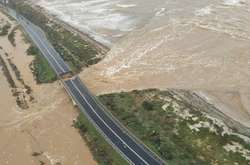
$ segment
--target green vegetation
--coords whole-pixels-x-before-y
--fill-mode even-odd
[[[35,58],[31,66],[32,66],[33,73],[36,78],[37,83],[50,83],[56,80],[57,78],[56,74],[55,73],[47,61],[41,54],[37,48],[32,45],[26,51],[28,55],[34,55],[35,57]]]
[[[16,46],[15,39],[16,30],[18,29],[18,26],[17,26],[13,28],[8,36],[8,39],[13,46],[15,47]]]
[[[0,36],[6,36],[8,34],[9,30],[11,27],[12,26],[8,23],[6,24],[2,27],[0,29]]]
[[[83,114],[80,114],[77,119],[77,120],[74,125],[77,129],[78,128],[82,136],[87,143],[93,155],[95,160],[101,165],[125,165],[129,164],[109,145],[95,128],[87,119]]]
[[[79,36],[67,30],[60,25],[50,20],[42,13],[38,10],[35,10],[27,4],[22,2],[20,3],[16,2],[14,6],[15,6],[16,10],[19,12],[28,19],[32,21],[35,24],[42,28],[44,32],[45,32],[47,37],[65,61],[70,65],[74,72],[79,72],[82,68],[96,63],[102,59],[96,57],[98,53],[95,48],[85,41]]]
[[[13,79],[12,78],[10,71],[9,71],[7,66],[3,58],[0,56],[0,65],[2,66],[2,70],[5,76],[6,77],[9,84],[11,88],[16,88],[16,85]]]
[[[239,152],[228,152],[222,147],[227,144],[231,144],[234,142],[241,144],[245,149],[250,150],[250,145],[236,135],[223,134],[223,128],[215,123],[199,110],[198,110],[186,103],[175,99],[170,92],[161,92],[157,90],[146,90],[144,91],[134,91],[130,93],[119,93],[104,95],[99,97],[102,103],[133,133],[150,148],[170,164],[177,165],[197,165],[195,164],[204,165],[212,164],[229,165],[234,165],[235,163],[242,164],[249,164],[250,161],[245,159]],[[211,131],[209,127],[202,127],[197,130],[199,131],[191,130],[190,126],[201,123],[203,122],[207,122],[214,128],[215,132]],[[183,117],[184,111],[188,112],[191,116]],[[161,107],[167,103],[169,104],[164,109]],[[169,102],[162,99],[166,97]]]
[[[57,78],[56,74],[55,73],[47,61],[48,60],[45,60],[41,55],[37,55],[35,56],[34,65],[34,73],[36,77],[37,82],[40,83],[50,83],[56,80]]]
[[[39,49],[36,47],[32,45],[27,49],[27,52],[26,50],[27,55],[35,55],[39,53]]]

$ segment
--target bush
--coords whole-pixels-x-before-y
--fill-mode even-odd
[[[27,55],[35,55],[39,54],[39,49],[36,47],[32,45],[26,50]]]
[[[193,107],[187,106],[186,102],[175,99],[173,95],[168,91],[148,90],[136,91],[125,93],[116,93],[99,96],[101,101],[112,113],[116,117],[136,136],[170,165],[174,165],[178,164],[182,165],[191,164],[213,164],[213,162],[217,162],[217,164],[233,164],[236,162],[239,164],[249,164],[250,161],[245,159],[241,154],[233,153],[229,153],[222,147],[225,145],[233,141],[242,145],[246,149],[250,150],[250,146],[240,138],[234,135],[223,135],[210,132],[208,128],[199,128],[199,131],[192,131],[189,126],[194,124],[198,124],[200,121],[209,122],[208,118],[204,116],[202,112],[198,111]],[[190,119],[183,119],[180,114],[183,109],[187,109],[193,117],[197,117],[197,120],[194,121]],[[172,100],[167,109],[169,110],[165,111],[161,107],[167,102],[162,98],[167,97]],[[175,112],[174,102],[181,107],[180,112]],[[146,96],[147,96],[153,93],[155,97],[148,100]],[[218,129],[220,132],[222,128]]]
[[[34,67],[34,74],[36,78],[37,83],[50,83],[56,80],[57,78],[56,74],[55,73],[51,67],[50,66],[48,62],[40,55],[36,55],[35,58],[34,63],[33,61]]]
[[[153,110],[154,105],[153,104],[152,102],[147,101],[143,101],[142,105],[145,110]]]
[[[14,27],[8,36],[8,39],[13,46],[15,47],[16,45],[15,41],[15,37],[16,31],[18,27],[15,27],[15,29]]]
[[[8,24],[4,25],[0,32],[0,36],[4,36],[8,34],[9,29],[11,28],[10,24],[6,23]]]

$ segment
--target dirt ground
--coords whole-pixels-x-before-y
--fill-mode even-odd
[[[2,71],[0,71],[0,136],[0,165],[39,165],[44,162],[47,165],[61,164],[64,165],[93,165],[97,164],[94,160],[87,146],[76,129],[72,127],[73,120],[77,117],[78,113],[60,83],[56,82],[51,84],[40,85],[36,84],[32,73],[29,66],[34,57],[26,55],[26,50],[30,44],[25,43],[21,31],[17,29],[15,38],[16,42],[16,47],[13,47],[8,40],[6,36],[0,38],[0,45],[2,48],[0,51],[0,56],[4,59],[10,73],[17,86],[18,90],[23,91],[23,84],[18,80],[8,62],[9,58],[16,66],[25,84],[31,87],[33,100],[28,102],[28,109],[21,109],[16,103],[16,99],[13,95],[12,90],[5,77]],[[6,20],[12,24],[12,27],[16,27],[15,22],[10,21],[6,16],[0,13],[0,19]]]

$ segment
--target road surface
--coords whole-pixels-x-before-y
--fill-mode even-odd
[[[58,53],[49,42],[46,37],[42,30],[38,27],[23,17],[21,16],[16,16],[16,20],[17,19],[19,23],[24,29],[34,43],[39,49],[42,53],[42,54],[50,64],[58,76],[60,76],[71,72],[71,70]]]

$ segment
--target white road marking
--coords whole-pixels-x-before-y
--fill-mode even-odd
[[[46,59],[50,64],[53,69],[57,72],[57,70],[53,64],[54,63],[50,63],[52,62],[46,58],[48,57],[45,57]],[[37,46],[44,55],[44,51],[41,47],[40,44],[37,44],[37,41],[34,40],[34,41],[37,45]],[[33,36],[30,37],[33,38]]]
[[[52,54],[47,48],[45,44],[44,46],[44,43],[40,40],[39,35],[38,37],[36,33],[35,35],[35,31],[34,33],[32,29],[29,29],[29,26],[25,27],[28,28],[36,37],[34,38],[36,38],[40,41],[43,46],[47,51],[50,56],[51,57],[52,57],[60,69],[64,72],[65,72],[64,68],[60,65]]]
[[[123,142],[124,146],[125,145],[135,154],[146,164],[149,165],[149,163],[148,163],[139,155],[128,145],[127,145],[123,139],[117,134],[111,129],[113,128],[110,128],[107,124],[99,115],[94,109],[92,106],[82,94],[78,87],[76,86],[72,80],[69,81],[72,82],[73,85],[77,90],[82,97],[92,110],[105,125],[106,127],[110,129],[110,130],[119,140]]]

